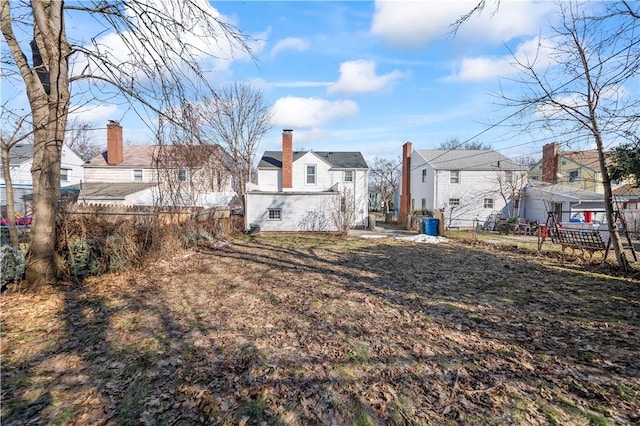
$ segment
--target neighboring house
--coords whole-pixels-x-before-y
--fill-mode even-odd
[[[16,144],[9,152],[11,181],[14,189],[14,200],[16,213],[28,214],[29,207],[28,196],[33,193],[31,169],[32,165],[33,149],[33,145],[29,144]],[[61,158],[60,183],[63,188],[81,182],[83,178],[83,170],[82,166],[84,162],[74,151],[63,144]],[[0,205],[6,205],[6,193],[4,175],[2,171],[2,167],[0,164]]]
[[[558,143],[554,142],[543,146],[542,160],[532,166],[529,171],[529,181],[539,181],[566,186],[570,188],[600,193],[604,193],[604,189],[597,150],[573,151],[559,151]],[[625,182],[617,181],[612,181],[612,189],[619,187]]]
[[[555,212],[557,222],[569,222],[574,215],[581,213],[594,222],[604,222],[605,201],[603,194],[594,192],[571,188],[565,185],[531,181],[524,191],[523,200],[522,216],[530,220],[545,224],[548,216],[548,212]]]
[[[292,130],[284,130],[282,135],[283,151],[266,151],[258,165],[258,185],[253,188],[248,187],[245,197],[245,225],[247,229],[258,225],[262,231],[342,231],[345,227],[366,226],[368,218],[368,167],[361,153],[357,152],[335,152],[293,151],[293,139]]]
[[[200,206],[209,207],[225,205],[236,195],[232,188],[232,178],[226,163],[228,156],[220,146],[161,146],[157,145],[135,146],[124,146],[122,136],[123,130],[119,123],[112,121],[107,125],[107,150],[84,164],[84,181],[80,187],[79,202],[140,205]]]
[[[518,215],[518,202],[520,194],[526,183],[526,168],[493,150],[411,150],[411,143],[407,142],[403,147],[402,191],[400,204],[401,216],[409,214],[432,214],[435,209],[443,211],[447,227],[472,227],[477,219],[483,222],[489,215],[510,208],[514,216]]]
[[[640,210],[640,187],[636,186],[632,184],[625,184],[617,188],[612,191],[615,198],[618,203],[619,208],[629,210]]]

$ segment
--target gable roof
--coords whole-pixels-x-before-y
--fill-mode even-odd
[[[10,165],[19,165],[31,159],[33,154],[33,145],[29,144],[17,144],[10,149],[9,154]]]
[[[525,188],[525,192],[530,193],[530,190],[534,190],[541,193],[545,193],[551,195],[557,195],[579,201],[589,201],[604,202],[604,194],[595,192],[578,189],[576,189],[559,184],[550,184],[546,183],[530,182]]]
[[[153,164],[154,154],[157,148],[154,144],[147,146],[123,146],[123,161],[115,166],[112,166],[107,163],[107,150],[89,160],[85,165],[85,167],[151,167]]]
[[[138,183],[84,183],[71,186],[80,189],[80,199],[86,198],[115,199],[124,199],[126,196],[146,189],[157,185],[153,183]]]
[[[220,154],[223,162],[227,160],[228,155],[220,145],[197,145],[193,146],[187,145],[182,146],[172,145],[161,146],[159,145],[148,145],[144,146],[123,146],[123,161],[116,165],[109,165],[107,162],[107,150],[89,160],[84,166],[87,167],[133,167],[148,168],[155,167],[158,159],[162,157],[166,158],[165,164],[173,166],[181,165],[196,166],[202,166],[213,154]]]
[[[579,164],[593,169],[597,171],[600,170],[598,154],[596,150],[588,150],[586,151],[563,151],[558,153],[559,155],[567,158]]]
[[[510,170],[527,170],[526,166],[521,165],[517,163],[496,151],[490,150],[415,150],[421,156],[436,170],[468,170],[487,171]]]
[[[368,165],[360,152],[337,152],[315,151],[293,151],[293,163],[306,154],[310,152],[316,155],[329,164],[332,168],[341,169],[368,169]],[[258,165],[258,168],[267,169],[278,169],[282,167],[282,151],[265,151]]]

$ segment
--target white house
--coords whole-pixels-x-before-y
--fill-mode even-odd
[[[232,177],[226,164],[228,154],[219,146],[161,146],[155,145],[123,146],[123,130],[118,122],[110,121],[107,127],[107,150],[93,158],[84,165],[84,181],[80,187],[79,202],[133,205],[179,205],[211,207],[216,206],[227,206],[235,196],[232,186]]]
[[[513,215],[517,215],[519,195],[526,182],[527,168],[492,150],[412,150],[409,141],[403,148],[403,163],[401,205],[401,214],[432,213],[436,208],[444,212],[446,225],[452,227],[474,227],[474,220],[484,221],[488,216],[510,208]]]
[[[28,203],[25,203],[25,197],[29,197],[33,192],[31,169],[33,161],[33,145],[29,144],[16,144],[9,152],[11,182],[14,190],[14,200],[16,212],[25,214],[29,214],[29,210]],[[83,177],[83,170],[82,166],[84,162],[74,151],[63,144],[61,158],[60,183],[63,188],[82,182]],[[6,205],[6,186],[2,169],[0,164],[0,205]]]
[[[590,222],[604,222],[605,202],[603,194],[569,187],[565,185],[531,181],[524,190],[523,199],[522,217],[544,224],[546,223],[549,211],[555,213],[557,222],[569,222],[574,215],[580,213]]]
[[[283,151],[266,151],[258,165],[258,184],[256,188],[248,188],[245,197],[245,222],[246,230],[258,225],[262,231],[342,231],[345,227],[366,226],[368,218],[368,166],[360,152],[293,151],[293,139],[292,130],[284,130],[282,138]]]

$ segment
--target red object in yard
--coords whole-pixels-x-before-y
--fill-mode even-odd
[[[593,219],[593,213],[589,211],[585,211],[584,214],[584,219],[586,223],[591,223]]]
[[[538,231],[541,238],[542,243],[543,242],[545,241],[548,234],[549,228],[549,227],[543,225],[539,227],[539,231]]]

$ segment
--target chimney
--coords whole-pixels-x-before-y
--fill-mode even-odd
[[[399,218],[401,222],[407,224],[408,216],[411,212],[410,176],[411,172],[411,164],[412,142],[407,142],[403,145],[402,160],[401,185],[401,189],[399,213]]]
[[[115,165],[120,164],[123,160],[123,149],[122,128],[118,121],[110,120],[107,126],[107,165]]]
[[[557,142],[553,142],[543,146],[542,169],[542,181],[555,184],[557,182],[558,162],[558,146]]]
[[[293,140],[292,129],[284,129],[282,135],[282,190],[292,189],[292,172],[293,152],[292,148]]]

